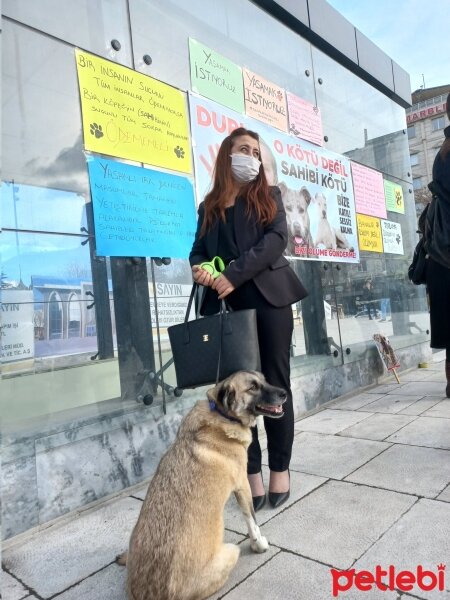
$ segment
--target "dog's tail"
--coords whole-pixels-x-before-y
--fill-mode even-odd
[[[127,564],[128,555],[128,551],[123,552],[123,553],[116,556],[116,563],[122,566],[126,566]]]

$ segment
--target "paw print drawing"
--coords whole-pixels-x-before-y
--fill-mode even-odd
[[[281,91],[277,91],[277,93],[276,93],[278,101],[280,101],[280,103],[283,99],[283,95]]]
[[[103,137],[104,134],[102,130],[102,126],[97,124],[98,123],[92,123],[90,126],[90,132],[93,136],[94,134],[96,138],[100,138]]]
[[[182,147],[178,146],[174,148],[174,151],[177,157],[181,159],[184,158],[185,154],[184,150]]]
[[[400,206],[402,203],[402,193],[398,190],[395,191],[396,202],[397,206]]]

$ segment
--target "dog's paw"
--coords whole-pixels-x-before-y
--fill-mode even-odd
[[[258,553],[263,553],[267,551],[269,547],[269,544],[267,540],[264,536],[260,536],[259,538],[255,540],[251,540],[251,548],[253,552]]]

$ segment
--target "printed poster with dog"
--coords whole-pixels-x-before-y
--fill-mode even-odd
[[[269,184],[278,185],[281,191],[288,222],[288,246],[285,253],[288,258],[297,259],[355,263],[359,262],[359,253],[355,207],[349,159],[319,147],[307,141],[292,137],[247,116],[235,112],[209,100],[189,93],[189,101],[198,204],[210,188],[212,172],[220,143],[232,130],[242,126],[257,132],[261,137],[261,157]]]

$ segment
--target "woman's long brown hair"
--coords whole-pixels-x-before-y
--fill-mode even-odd
[[[449,153],[450,151],[450,138],[447,137],[443,143],[440,150],[440,158],[444,161]],[[450,120],[450,92],[447,97],[446,106],[446,110],[448,119]]]
[[[218,153],[213,174],[213,186],[211,190],[205,197],[204,204],[205,209],[204,218],[201,230],[201,237],[205,234],[219,218],[225,221],[225,203],[232,193],[233,189],[233,181],[230,156],[234,141],[238,137],[247,135],[259,142],[259,134],[241,127],[235,130],[223,140]],[[247,215],[254,214],[258,222],[265,225],[273,221],[277,210],[275,202],[270,193],[262,162],[257,177],[242,188],[241,195],[247,200]]]

